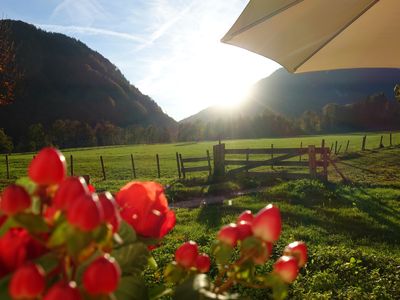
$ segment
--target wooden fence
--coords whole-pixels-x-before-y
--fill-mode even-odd
[[[316,147],[312,144],[306,148],[276,148],[238,149],[226,149],[224,144],[218,144],[213,147],[214,165],[214,175],[218,176],[233,175],[245,172],[250,175],[268,175],[272,172],[248,172],[256,168],[268,166],[301,167],[305,167],[309,169],[309,174],[303,173],[273,172],[273,176],[279,176],[292,179],[303,178],[320,178],[327,181],[328,173],[328,167],[330,160],[330,149],[326,147]],[[250,160],[249,155],[268,155],[269,159],[255,160]],[[288,160],[299,156],[308,154],[308,161],[301,161]],[[230,155],[245,155],[246,159],[230,159],[226,157]],[[231,166],[239,166],[239,167],[227,170]],[[322,172],[318,172],[318,167],[322,168]]]
[[[182,178],[186,178],[186,174],[191,172],[195,172],[208,171],[208,172],[210,176],[212,172],[211,165],[211,160],[210,155],[208,149],[206,152],[206,156],[204,157],[197,157],[183,158],[181,154],[177,152],[176,155],[178,174],[179,178],[184,177]],[[205,166],[186,166],[184,165],[190,163],[194,163],[196,162],[205,162],[209,163]]]
[[[272,169],[276,166],[291,167],[309,167],[308,162],[303,160],[301,156],[307,157],[309,148],[303,146],[303,141],[299,141],[300,148],[277,148],[272,145],[268,147],[260,149],[225,149],[221,150],[222,146],[216,144],[213,149],[213,158],[210,158],[209,153],[202,157],[184,157],[184,154],[176,153],[177,177],[182,178],[186,178],[187,173],[206,171],[210,174],[221,175],[244,172],[248,173],[259,166],[271,166]],[[325,145],[325,140],[322,140],[321,147],[316,147],[316,154],[320,154],[321,149],[329,146],[328,157],[345,153],[352,149],[363,151],[379,148],[398,146],[400,142],[400,138],[388,132],[387,137],[382,134],[372,146],[369,137],[365,135],[356,140],[334,141],[328,145]],[[122,155],[121,160],[126,160],[126,165],[129,169],[124,178],[156,177],[161,178],[165,173],[170,171],[170,166],[166,172],[165,157],[157,155],[156,153],[152,165],[146,164],[144,173],[136,163],[140,166],[140,159],[128,153],[126,157]],[[16,171],[15,165],[19,167],[20,163],[15,163],[10,155],[5,155],[0,157],[1,179],[14,179],[18,176],[24,176],[26,171]],[[106,180],[112,178],[112,173],[115,168],[109,158],[101,155],[94,159],[97,165],[96,169],[97,177]],[[80,171],[81,160],[76,160],[72,154],[68,156],[70,161],[69,168],[69,174],[72,176],[76,175],[89,174],[91,170]],[[268,160],[250,160],[250,156],[257,154],[268,155]],[[231,159],[229,155],[244,155],[243,159]],[[316,167],[320,167],[323,160],[316,160]],[[293,160],[291,155],[298,156],[298,164]],[[196,162],[206,162],[208,163],[200,166]],[[238,166],[236,169],[230,170],[231,166]],[[211,160],[213,160],[214,167],[212,171]],[[286,177],[295,176],[287,173]],[[333,162],[328,162],[334,167]],[[367,148],[367,140],[370,142]],[[92,172],[91,176],[95,177]]]

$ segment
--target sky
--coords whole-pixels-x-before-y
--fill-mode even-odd
[[[0,17],[5,18],[16,19],[31,23],[47,31],[58,32],[77,38],[100,53],[118,67],[129,81],[143,93],[153,98],[165,112],[175,119],[180,120],[213,105],[231,106],[243,99],[250,90],[252,85],[260,79],[266,77],[280,66],[266,58],[239,48],[221,43],[220,40],[238,17],[249,0],[26,0],[0,0]]]

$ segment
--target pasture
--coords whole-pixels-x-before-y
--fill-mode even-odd
[[[218,141],[210,141],[208,142],[198,142],[140,145],[69,149],[62,149],[70,167],[70,156],[73,155],[74,167],[74,175],[89,175],[92,182],[99,188],[114,191],[120,186],[133,178],[130,154],[134,157],[137,180],[156,180],[164,184],[169,184],[178,178],[175,153],[179,152],[184,156],[204,156],[208,149],[212,156],[212,148]],[[348,152],[360,151],[362,143],[362,137],[367,134],[366,149],[375,149],[379,147],[381,134],[384,136],[383,145],[389,145],[389,133],[355,133],[354,134],[313,136],[307,136],[288,138],[233,140],[223,141],[227,148],[250,148],[271,147],[272,143],[275,148],[284,147],[300,147],[301,143],[305,148],[309,145],[321,146],[321,140],[325,139],[327,148],[337,141],[342,153],[344,152],[347,142],[350,140]],[[12,154],[8,157],[9,163],[9,172],[11,181],[26,175],[26,168],[35,153],[25,153],[23,154]],[[9,181],[5,181],[6,175],[5,155],[0,155],[0,187]],[[400,145],[400,133],[393,133],[391,142],[396,145]],[[103,156],[107,180],[103,180],[102,170],[99,156]],[[156,154],[159,154],[161,179],[157,176]],[[190,174],[190,176],[206,176],[207,172]]]
[[[221,226],[235,220],[236,216],[246,208],[255,212],[269,203],[275,203],[281,210],[284,226],[281,240],[275,245],[272,257],[274,262],[280,255],[285,245],[292,240],[303,240],[309,245],[309,262],[298,279],[290,288],[289,299],[397,299],[400,294],[400,150],[400,133],[392,134],[394,147],[387,147],[389,143],[388,133],[368,133],[366,150],[360,152],[363,133],[356,134],[298,137],[294,138],[224,141],[227,148],[241,148],[280,147],[299,147],[302,142],[304,147],[314,144],[319,146],[323,137],[328,147],[337,140],[342,149],[338,156],[338,165],[350,182],[345,184],[333,169],[329,168],[329,183],[311,180],[284,181],[277,179],[257,191],[247,195],[227,198],[231,201],[190,209],[176,208],[177,226],[166,238],[162,246],[154,250],[154,256],[161,269],[172,259],[175,250],[183,241],[196,240],[201,251],[210,254],[210,248],[218,230]],[[134,155],[138,180],[155,180],[174,186],[177,178],[177,169],[175,153],[179,152],[186,156],[204,156],[207,149],[211,152],[216,142],[202,142],[111,147],[62,150],[67,159],[74,155],[74,174],[88,174],[96,188],[117,191],[119,187],[132,179],[130,155]],[[26,174],[26,168],[34,153],[9,155],[11,179],[6,181],[4,158],[0,160],[0,188]],[[240,299],[268,299],[268,290],[235,289],[241,295]],[[189,180],[172,194],[169,189],[170,200],[180,192],[192,197],[199,189]],[[161,271],[147,270],[146,275],[148,285],[156,285],[164,280]],[[103,156],[107,176],[107,180],[102,179],[99,155]],[[155,154],[160,155],[161,178],[157,178]],[[259,272],[269,271],[272,266],[272,261],[258,268]],[[228,181],[215,186],[236,187],[239,183]],[[380,136],[384,135],[383,143],[386,147],[379,150]],[[350,141],[348,153],[343,153],[343,148]],[[215,269],[211,269],[211,275],[215,274]],[[203,172],[202,179],[207,178]]]

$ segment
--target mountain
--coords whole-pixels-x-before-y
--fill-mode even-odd
[[[253,86],[252,92],[234,112],[235,113],[243,116],[256,115],[262,113],[267,109],[275,113],[290,117],[297,117],[307,110],[312,110],[319,111],[326,105],[330,103],[342,104],[349,104],[357,102],[369,96],[378,92],[383,92],[390,100],[394,100],[393,91],[395,84],[400,82],[400,69],[358,69],[338,70],[297,74],[292,74],[283,69],[279,69],[268,77],[261,80]],[[213,108],[209,108],[200,112],[181,121],[183,123],[198,120],[208,121],[217,119],[224,116],[224,111],[221,115],[216,113],[217,109]]]
[[[109,122],[120,127],[135,125],[145,127],[150,125],[174,131],[177,127],[177,122],[164,113],[160,107],[148,96],[144,95],[124,77],[118,68],[100,54],[76,39],[57,33],[49,33],[21,21],[0,20],[0,34],[4,49],[4,44],[10,45],[8,57],[12,57],[13,71],[6,73],[0,64],[0,84],[7,76],[9,81],[15,83],[11,100],[0,102],[0,128],[4,128],[7,134],[17,139],[25,133],[27,127],[32,124],[41,123],[45,128],[50,126],[56,119],[68,119],[84,122],[92,126],[100,122]]]

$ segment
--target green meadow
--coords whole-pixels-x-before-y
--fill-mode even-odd
[[[337,141],[341,150],[337,158],[337,165],[349,181],[345,183],[333,168],[329,167],[329,183],[312,180],[283,181],[278,178],[263,182],[263,188],[258,182],[245,177],[213,184],[205,180],[207,174],[201,173],[193,176],[201,176],[202,180],[177,181],[176,151],[185,157],[204,156],[207,149],[212,153],[212,147],[216,142],[162,144],[62,150],[69,162],[71,154],[74,159],[74,174],[88,174],[96,188],[117,191],[119,187],[132,179],[130,154],[134,155],[138,180],[156,180],[171,186],[167,191],[172,204],[176,198],[181,201],[196,196],[208,196],[216,192],[249,187],[259,187],[258,191],[242,196],[228,196],[223,203],[206,205],[192,209],[176,208],[177,224],[173,231],[166,236],[162,246],[154,250],[154,256],[161,269],[173,259],[173,253],[183,241],[196,240],[202,252],[210,254],[210,248],[220,227],[232,221],[246,208],[255,212],[271,202],[281,209],[284,227],[282,237],[274,247],[271,261],[258,268],[257,272],[270,272],[273,262],[280,256],[285,245],[294,240],[304,240],[309,248],[309,261],[297,280],[290,286],[289,299],[398,299],[400,294],[400,133],[392,134],[393,147],[389,147],[389,135],[385,133],[368,133],[366,151],[360,151],[363,133],[355,134],[299,137],[293,138],[223,141],[227,148],[240,148],[281,147],[296,147],[321,144],[323,138],[329,147]],[[4,155],[0,162],[0,184],[4,185],[26,174],[26,168],[34,153],[24,154],[13,154],[9,157],[11,180],[5,180]],[[268,290],[254,290],[237,287],[234,291],[240,294],[240,299],[269,299]],[[162,271],[146,270],[146,277],[149,285],[155,285],[163,281]],[[99,156],[103,156],[108,180],[103,180]],[[155,154],[160,156],[161,178],[157,178]],[[381,134],[385,148],[379,149]],[[348,152],[343,153],[348,140],[350,141]],[[211,276],[216,274],[215,266],[211,271]]]
[[[166,184],[178,179],[177,166],[175,153],[180,152],[184,158],[189,157],[205,156],[207,150],[212,154],[212,148],[218,141],[211,141],[207,142],[197,142],[179,143],[104,147],[69,149],[62,149],[70,168],[70,156],[73,155],[74,169],[74,175],[89,175],[92,183],[101,188],[115,191],[119,186],[133,178],[131,159],[131,153],[134,158],[137,180],[156,180]],[[272,143],[275,148],[284,147],[300,147],[301,143],[305,148],[309,145],[321,146],[321,140],[325,139],[327,148],[337,141],[340,152],[344,152],[348,141],[350,140],[348,152],[360,151],[364,133],[353,133],[355,134],[316,136],[306,136],[290,138],[235,140],[223,141],[227,148],[252,148],[271,147]],[[25,153],[23,154],[10,154],[9,159],[9,169],[11,181],[26,175],[26,168],[35,153]],[[389,145],[389,133],[367,133],[366,149],[375,149],[379,147],[380,137],[384,135],[383,144]],[[5,155],[0,157],[0,185],[6,178]],[[400,144],[400,133],[393,133],[392,138],[392,144]],[[161,179],[157,176],[156,154],[159,154]],[[103,157],[106,175],[106,180],[103,179],[100,156]],[[191,173],[192,177],[205,176],[205,173]]]

